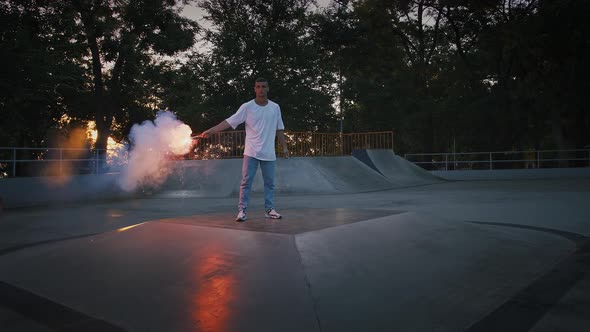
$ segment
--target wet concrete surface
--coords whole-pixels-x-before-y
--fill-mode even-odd
[[[12,331],[82,330],[167,331],[447,331],[487,330],[504,331],[582,331],[590,325],[588,284],[590,266],[585,249],[590,230],[590,180],[453,182],[367,193],[339,195],[279,195],[276,199],[278,211],[286,217],[280,221],[263,219],[262,196],[253,197],[247,223],[234,223],[236,198],[151,198],[4,211],[0,219],[0,324]]]
[[[246,222],[234,222],[236,213],[214,213],[197,215],[159,220],[161,222],[176,223],[180,224],[204,226],[273,233],[296,234],[318,230],[372,219],[395,214],[403,213],[404,211],[373,210],[361,209],[351,209],[343,208],[327,209],[316,208],[312,209],[294,209],[280,210],[285,217],[281,219],[269,219],[264,217],[264,211],[256,211],[248,212],[248,218]]]

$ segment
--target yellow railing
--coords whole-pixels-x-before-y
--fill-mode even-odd
[[[334,133],[300,132],[285,132],[288,147],[291,156],[332,156],[351,155],[353,150],[360,149],[388,149],[393,150],[394,140],[392,131],[387,131],[383,132],[355,133],[344,134]],[[232,158],[242,157],[244,149],[245,139],[245,131],[226,131],[211,135],[208,139],[197,139],[194,150],[188,156],[189,159],[209,159]],[[277,155],[281,152],[281,148],[277,141],[276,146]]]
[[[394,135],[393,131],[387,131],[383,132],[355,133],[343,134],[343,155],[351,155],[353,150],[362,149],[386,149],[393,150],[394,146]]]

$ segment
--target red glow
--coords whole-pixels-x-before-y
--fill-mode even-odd
[[[235,276],[232,274],[230,262],[220,253],[220,248],[210,247],[206,249],[206,258],[195,267],[195,274],[199,284],[199,289],[197,293],[194,297],[194,302],[195,308],[193,312],[193,317],[200,331],[217,331],[222,332],[227,330],[229,321],[231,315],[230,304],[234,298],[235,286]]]

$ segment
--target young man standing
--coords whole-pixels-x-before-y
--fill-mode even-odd
[[[242,169],[242,178],[240,188],[237,221],[242,222],[248,219],[246,215],[252,183],[258,167],[260,166],[264,182],[265,218],[279,219],[283,217],[274,210],[274,184],[276,155],[275,154],[275,137],[278,137],[285,158],[290,158],[284,135],[284,126],[279,105],[268,99],[269,84],[265,78],[257,78],[254,87],[256,98],[241,105],[237,112],[217,125],[203,132],[200,136],[206,138],[211,134],[230,128],[235,129],[240,123],[245,123],[246,133],[246,139]]]

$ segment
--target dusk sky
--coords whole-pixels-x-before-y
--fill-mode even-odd
[[[190,4],[184,7],[183,13],[185,16],[198,21],[200,24],[204,24],[204,20],[200,20],[202,19],[204,15],[204,11],[195,4]],[[325,7],[332,1],[330,0],[317,0],[317,3],[319,8]]]

